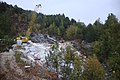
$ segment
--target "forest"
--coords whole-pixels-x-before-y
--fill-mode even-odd
[[[36,27],[31,31],[34,33],[48,34],[52,37],[55,37],[58,41],[62,40],[69,41],[73,41],[77,43],[81,47],[81,43],[84,41],[85,43],[89,43],[93,44],[91,50],[85,48],[77,48],[83,51],[80,52],[88,57],[87,62],[85,66],[86,70],[81,74],[81,69],[80,65],[82,64],[79,57],[74,55],[72,50],[68,47],[66,51],[67,52],[59,52],[61,53],[55,55],[55,52],[51,53],[51,55],[54,55],[53,67],[57,69],[59,64],[58,63],[57,59],[60,58],[59,54],[64,54],[65,58],[66,64],[68,64],[72,62],[75,64],[75,68],[72,72],[69,67],[69,65],[67,65],[61,74],[64,76],[64,80],[119,80],[120,78],[120,22],[117,17],[113,13],[109,13],[107,18],[104,23],[100,21],[100,18],[96,20],[93,24],[89,23],[88,25],[84,24],[84,22],[78,22],[74,19],[70,19],[63,14],[49,15],[45,15],[42,13],[37,13],[37,15],[36,20],[34,26]],[[16,5],[14,6],[10,5],[5,2],[0,2],[0,52],[2,52],[8,48],[13,44],[15,43],[15,38],[19,35],[25,35],[25,31],[26,32],[31,19],[32,11],[30,10],[25,10],[21,8]],[[50,58],[47,60],[50,61]]]

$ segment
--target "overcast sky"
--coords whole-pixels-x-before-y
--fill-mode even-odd
[[[120,5],[119,7],[120,1],[118,0],[0,0],[1,1],[7,2],[8,4],[17,5],[17,6],[27,10],[34,10],[35,5],[37,4],[41,4],[42,6],[41,10],[38,11],[41,12],[44,14],[60,14],[58,13],[62,14],[64,13],[66,17],[72,18],[76,20],[76,21],[81,20],[79,21],[86,23],[84,24],[92,23],[99,18],[103,23],[107,18],[108,14],[111,13],[115,14],[120,21]]]

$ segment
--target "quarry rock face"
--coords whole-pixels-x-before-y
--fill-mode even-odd
[[[32,33],[31,36],[31,41],[37,43],[53,43],[55,40],[54,39],[49,37],[49,35],[45,35],[38,33]]]

